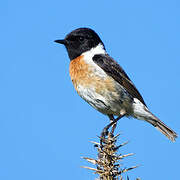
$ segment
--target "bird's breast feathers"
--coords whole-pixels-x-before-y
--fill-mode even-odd
[[[97,92],[98,91],[103,90],[105,88],[110,90],[113,91],[114,84],[114,80],[110,77],[99,67],[94,63],[91,64],[86,61],[83,55],[71,61],[69,70],[71,79],[74,85],[76,90],[78,91],[78,86],[82,86],[85,88],[95,88]],[[104,88],[103,87],[104,85]]]
[[[92,59],[95,53],[105,53],[105,50],[102,49],[101,45],[100,45],[91,50],[84,53],[80,56],[72,60],[71,59],[69,71],[70,71],[70,76],[73,83],[77,92],[79,91],[78,86],[82,86],[85,88],[95,88],[97,91],[101,89],[105,84],[110,86],[113,87],[113,79],[109,77],[108,76],[99,66],[94,63]]]
[[[76,58],[70,62],[70,66],[69,70],[71,79],[76,90],[81,97],[96,109],[105,114],[111,114],[109,113],[117,114],[121,108],[122,105],[120,99],[121,99],[126,96],[124,95],[126,94],[118,83],[111,77],[106,74],[103,69],[101,69],[98,65],[93,62],[91,54],[83,54],[83,55]]]

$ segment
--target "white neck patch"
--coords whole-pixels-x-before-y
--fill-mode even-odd
[[[90,50],[83,53],[82,55],[84,56],[84,60],[87,64],[92,65],[89,67],[93,68],[94,75],[96,75],[103,78],[108,76],[107,75],[96,63],[94,63],[93,59],[94,55],[101,54],[107,54],[105,50],[103,45],[100,43],[94,48],[90,49]]]
[[[95,47],[93,48],[88,51],[87,51],[82,54],[83,55],[85,59],[92,59],[94,55],[101,54],[106,54],[106,52],[103,45],[100,43]]]

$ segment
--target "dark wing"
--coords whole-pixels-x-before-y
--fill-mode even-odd
[[[138,91],[135,86],[132,82],[128,76],[119,64],[108,55],[106,54],[98,54],[93,57],[93,61],[100,67],[110,76],[127,90],[130,95],[134,98],[137,98],[139,100],[146,106],[146,105],[141,95]]]

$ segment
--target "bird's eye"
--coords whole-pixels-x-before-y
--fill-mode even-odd
[[[84,41],[84,37],[80,36],[78,37],[79,41],[82,41],[80,42]]]

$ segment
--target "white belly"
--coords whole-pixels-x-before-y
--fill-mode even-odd
[[[107,114],[120,115],[120,111],[123,109],[127,110],[125,111],[130,111],[127,109],[130,109],[130,102],[131,100],[120,86],[121,85],[114,85],[117,86],[113,89],[117,89],[115,91],[111,89],[108,88],[105,83],[102,83],[104,87],[101,88],[101,90],[97,91],[96,87],[92,86],[90,87],[86,87],[79,85],[77,87],[77,91],[80,96],[93,107],[99,111],[104,114]]]

